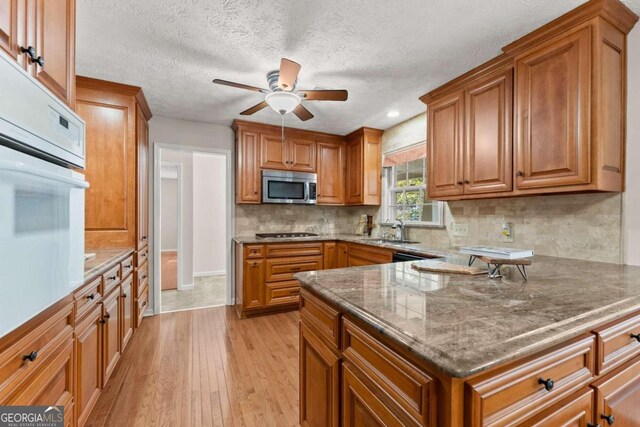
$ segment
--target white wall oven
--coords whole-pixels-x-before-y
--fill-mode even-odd
[[[83,168],[85,164],[85,123],[70,109],[34,80],[11,60],[0,53],[0,338],[71,292],[84,281],[84,193],[88,185],[83,174],[69,167]]]

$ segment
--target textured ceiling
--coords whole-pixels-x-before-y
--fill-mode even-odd
[[[261,94],[212,84],[211,79],[219,78],[267,88],[265,74],[277,67],[282,56],[303,64],[298,81],[298,89],[326,88],[348,89],[348,102],[304,102],[316,118],[304,123],[292,115],[286,115],[286,125],[343,134],[364,125],[385,129],[421,112],[424,108],[418,97],[458,75],[497,55],[502,46],[581,4],[584,0],[314,0],[77,0],[77,74],[142,86],[154,114],[178,118],[229,125],[239,112],[261,101]],[[280,124],[280,116],[270,109],[265,109],[249,118],[258,121]],[[640,0],[626,0],[625,4],[640,13]],[[392,109],[400,111],[399,117],[389,118],[385,114]]]

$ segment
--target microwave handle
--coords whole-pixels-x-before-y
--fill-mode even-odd
[[[50,180],[60,182],[69,185],[69,186],[84,189],[89,188],[89,183],[83,180],[62,175],[43,170],[37,168],[18,161],[0,160],[0,172],[2,170],[36,176]]]

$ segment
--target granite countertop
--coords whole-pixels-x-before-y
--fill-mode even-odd
[[[85,282],[92,278],[101,274],[115,263],[121,261],[134,252],[134,248],[117,248],[113,249],[87,249],[85,253],[95,253],[96,256],[84,262],[84,276]]]
[[[529,279],[526,283],[514,267],[503,267],[503,278],[495,281],[485,276],[451,275],[419,272],[411,268],[411,262],[301,273],[294,276],[305,286],[351,315],[369,324],[419,357],[453,377],[467,377],[508,361],[529,355],[589,331],[596,326],[612,321],[640,308],[640,267],[537,256],[527,270]],[[454,255],[447,258],[448,262],[464,263],[468,258]]]
[[[390,249],[421,256],[430,257],[443,257],[450,256],[456,253],[455,250],[447,248],[436,248],[418,242],[414,243],[397,243],[390,241],[382,241],[378,238],[366,237],[355,235],[341,234],[335,235],[326,235],[306,237],[278,238],[258,238],[254,236],[237,236],[232,239],[240,244],[288,243],[295,242],[341,241],[363,244]]]

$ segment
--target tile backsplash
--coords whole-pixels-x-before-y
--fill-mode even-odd
[[[621,220],[622,194],[583,194],[581,195],[565,195],[448,202],[445,208],[446,229],[409,228],[409,238],[439,247],[469,245],[490,245],[533,249],[536,254],[608,262],[621,263],[623,258],[622,249]],[[501,227],[502,223],[511,223],[513,227],[513,243],[505,243],[500,240]],[[453,236],[451,224],[455,222],[468,224],[469,234],[464,237]]]
[[[252,235],[258,232],[273,232],[284,231],[288,232],[305,231],[312,227],[318,227],[323,220],[334,224],[333,231],[337,234],[354,234],[361,214],[375,215],[379,207],[359,207],[288,205],[270,205],[266,204],[260,205],[236,205],[235,226],[236,235]]]

